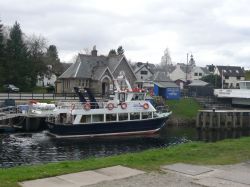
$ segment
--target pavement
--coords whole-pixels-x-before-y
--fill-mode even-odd
[[[145,186],[153,187],[168,186],[191,186],[197,187],[201,186],[212,187],[243,187],[250,186],[250,161],[232,165],[226,165],[204,166],[179,163],[161,166],[161,172],[149,172],[147,173],[143,171],[122,166],[119,165],[100,169],[69,174],[53,177],[21,182],[19,184],[24,187],[58,187],[56,186],[65,187],[81,187],[85,186],[98,187],[111,187],[120,186],[124,187]]]

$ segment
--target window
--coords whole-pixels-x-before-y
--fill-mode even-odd
[[[225,76],[225,79],[229,79],[229,76]]]
[[[199,76],[202,76],[202,73],[199,73]]]
[[[106,114],[106,121],[116,121],[117,119],[117,115],[115,114]]]
[[[240,78],[241,77],[237,76],[237,80],[240,80]]]
[[[92,122],[103,122],[104,120],[104,115],[102,114],[95,114],[93,115],[92,116]]]
[[[147,75],[149,73],[146,71],[141,71],[141,75]]]
[[[150,112],[142,112],[142,119],[145,119],[152,118],[152,113]]]
[[[130,113],[130,120],[136,120],[140,119],[140,113],[138,112],[133,112],[135,113]]]
[[[83,123],[90,123],[91,121],[91,115],[82,115],[80,122]]]
[[[120,121],[128,120],[128,113],[120,113],[121,114],[118,114],[119,118],[119,122]]]
[[[198,73],[194,73],[194,76],[198,76]]]

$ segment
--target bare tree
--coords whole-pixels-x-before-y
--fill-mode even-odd
[[[161,59],[161,65],[162,67],[166,67],[172,65],[172,62],[169,50],[167,47],[164,52],[164,54]]]

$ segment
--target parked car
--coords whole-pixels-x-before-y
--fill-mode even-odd
[[[3,86],[4,90],[4,91],[9,92],[18,92],[21,90],[19,88],[12,84],[6,84]]]

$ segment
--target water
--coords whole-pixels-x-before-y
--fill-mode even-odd
[[[43,132],[37,133],[27,133],[5,134],[0,134],[0,167],[5,168],[22,165],[31,165],[43,163],[63,161],[66,160],[78,160],[93,157],[101,157],[131,152],[136,152],[152,148],[166,147],[172,145],[183,143],[193,140],[214,141],[226,138],[236,138],[244,135],[249,137],[250,131],[224,132],[219,133],[211,131],[204,131],[198,132],[193,128],[169,128],[164,129],[159,136],[151,137],[127,137],[117,138],[87,139],[57,139],[50,136]]]

